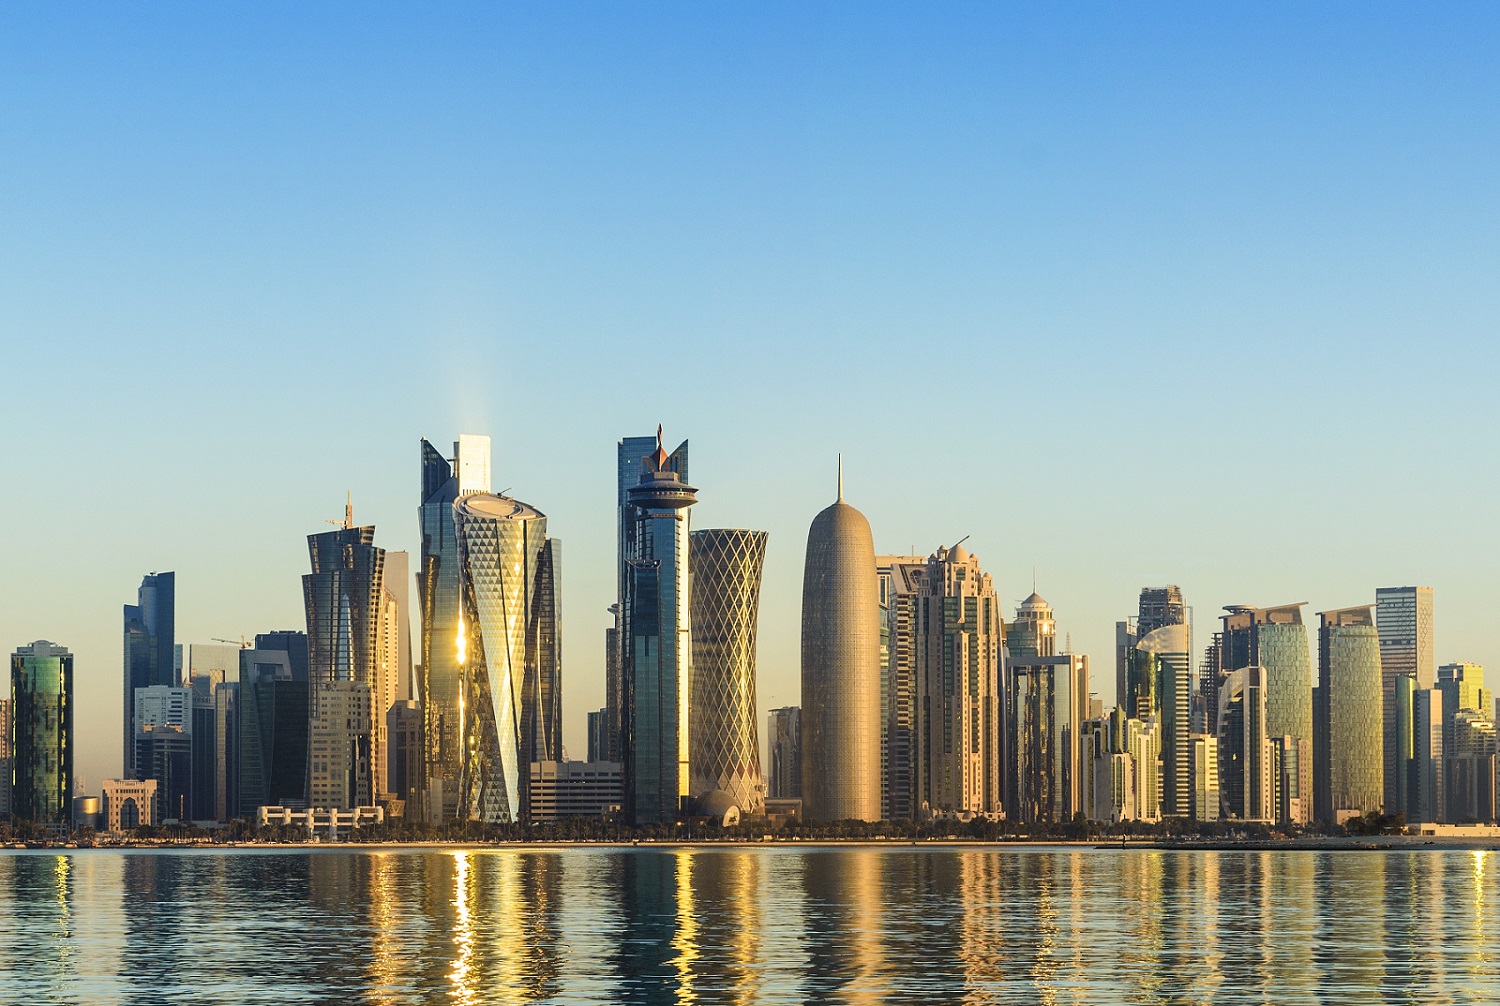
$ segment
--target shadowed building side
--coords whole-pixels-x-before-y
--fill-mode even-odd
[[[815,517],[809,530],[803,587],[801,672],[804,812],[810,820],[880,820],[881,714],[879,595],[872,534],[866,517],[843,501],[841,484],[838,500]]]

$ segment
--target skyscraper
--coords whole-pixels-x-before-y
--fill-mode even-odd
[[[915,796],[917,688],[916,638],[918,589],[927,572],[927,557],[917,555],[887,555],[875,557],[880,606],[881,738],[881,816],[883,820],[915,820],[917,816]]]
[[[49,641],[41,640],[14,650],[11,663],[11,812],[16,819],[66,830],[71,819],[74,741],[73,728],[74,690],[73,656],[66,648]]]
[[[390,647],[396,660],[394,675],[397,685],[395,698],[415,698],[414,684],[412,680],[413,662],[410,628],[410,589],[412,582],[410,567],[410,554],[404,550],[395,551],[387,550],[383,583],[388,596],[387,605],[394,605],[389,631],[392,637],[386,645]]]
[[[1403,676],[1414,677],[1418,691],[1434,687],[1433,589],[1429,587],[1389,587],[1376,589],[1375,625],[1378,635],[1383,707],[1382,732],[1384,803],[1387,813],[1405,809],[1406,794],[1400,784],[1401,771],[1398,739],[1395,735],[1396,721],[1395,680]]]
[[[1014,620],[1006,631],[1007,648],[1012,659],[1023,661],[1032,657],[1050,657],[1056,653],[1056,625],[1052,607],[1034,591],[1017,608]]]
[[[218,761],[220,747],[218,735],[217,691],[228,683],[225,679],[231,675],[237,680],[239,647],[235,647],[232,669],[210,668],[203,670],[193,666],[189,683],[192,699],[191,722],[192,757],[192,795],[188,812],[193,821],[210,821],[218,819],[219,803],[218,788],[222,775]]]
[[[264,805],[306,805],[308,785],[310,720],[310,682],[293,679],[291,659],[285,651],[250,649],[242,651],[240,681],[235,703],[237,722],[235,733],[238,746],[236,791],[239,799],[235,814],[254,820],[257,808]]]
[[[1129,653],[1127,713],[1132,717],[1143,721],[1154,720],[1159,727],[1161,768],[1161,812],[1163,816],[1189,818],[1192,806],[1191,763],[1191,680],[1188,627],[1181,623],[1168,623],[1141,635]]]
[[[123,606],[124,631],[123,638],[124,662],[123,685],[123,766],[126,777],[136,776],[134,757],[135,752],[134,695],[137,688],[156,686],[174,686],[178,684],[175,655],[175,573],[150,573],[143,578],[138,591],[138,604]]]
[[[801,707],[792,706],[773,709],[768,713],[768,736],[770,772],[768,778],[768,797],[778,799],[796,799],[801,797],[802,776],[801,757]]]
[[[373,703],[376,695],[393,695],[393,672],[381,647],[388,612],[384,587],[384,550],[373,545],[375,527],[353,525],[352,506],[347,506],[341,528],[307,536],[311,571],[302,578],[308,637],[313,729],[310,739],[314,756],[309,767],[309,799],[315,807],[345,807],[370,805],[376,792],[375,780],[383,776],[385,713],[374,714]],[[320,710],[320,701],[333,704],[330,710]]]
[[[1088,689],[1087,659],[1079,654],[1012,656],[1005,666],[1005,809],[1008,817],[1017,821],[1061,823],[1071,820],[1076,813],[1094,813],[1084,800],[1084,773],[1092,771],[1093,752],[1083,746],[1082,733]]]
[[[691,644],[689,576],[689,509],[696,501],[696,490],[682,479],[662,446],[659,431],[655,452],[643,461],[638,483],[629,489],[631,527],[622,530],[622,541],[628,549],[621,631],[622,722],[620,744],[625,773],[625,816],[634,824],[673,823],[685,797],[689,797]]]
[[[1437,688],[1413,689],[1411,696],[1413,735],[1412,762],[1408,771],[1405,801],[1407,819],[1411,824],[1447,821],[1444,806],[1444,774],[1445,756],[1443,730],[1444,716],[1444,693]]]
[[[1309,641],[1301,610],[1305,602],[1266,608],[1239,605],[1226,607],[1222,633],[1216,635],[1219,645],[1219,666],[1223,675],[1247,667],[1257,667],[1265,703],[1265,737],[1281,746],[1289,736],[1294,746],[1305,742],[1310,752],[1313,738],[1312,692],[1313,688]],[[1313,794],[1301,791],[1302,766],[1295,757],[1281,760],[1279,785],[1283,807],[1310,808]],[[1215,705],[1209,711],[1209,726],[1219,734],[1218,721],[1227,700],[1221,695],[1223,677],[1214,686]],[[1221,768],[1235,769],[1234,748],[1221,741],[1219,759]]]
[[[1142,588],[1139,599],[1136,629],[1138,637],[1142,637],[1159,628],[1170,625],[1187,625],[1187,608],[1180,588],[1174,584],[1159,588]]]
[[[508,497],[478,493],[462,496],[453,507],[462,576],[461,666],[467,681],[464,710],[465,767],[460,798],[461,815],[494,823],[525,820],[531,762],[561,760],[560,636],[555,579],[560,565],[560,542],[547,537],[547,517],[534,507]]]
[[[1217,722],[1218,756],[1222,805],[1227,816],[1241,820],[1271,823],[1277,820],[1277,794],[1281,738],[1274,738],[1266,732],[1269,715],[1269,675],[1263,667],[1249,666],[1232,670],[1224,677],[1220,690],[1220,711]]]
[[[463,682],[459,661],[462,582],[453,512],[455,500],[470,493],[489,493],[489,437],[465,434],[454,444],[453,459],[448,461],[425,439],[421,441],[421,500],[419,518],[422,542],[418,575],[418,601],[421,614],[421,671],[417,690],[425,721],[427,789],[424,799],[429,820],[437,821],[453,818],[458,813],[459,783],[464,766],[462,702]]]
[[[841,476],[837,501],[816,515],[809,530],[803,586],[801,669],[804,815],[813,821],[878,820],[880,816],[880,711],[879,594],[872,538],[867,519],[844,501]]]
[[[605,744],[601,753],[606,760],[621,761],[624,757],[621,745],[621,733],[624,728],[624,655],[628,642],[621,633],[628,582],[629,561],[637,555],[639,526],[637,510],[630,499],[630,490],[639,484],[648,460],[660,446],[660,427],[657,437],[626,437],[617,442],[616,486],[617,550],[617,586],[616,603],[609,608],[614,624],[606,630],[606,701]],[[689,442],[685,440],[666,458],[665,467],[676,473],[682,483],[689,483]]]
[[[5,698],[0,698],[0,819],[7,819],[11,813],[12,755],[12,727],[11,712],[12,706],[7,689]]]
[[[424,745],[422,739],[423,719],[420,705],[414,700],[398,700],[387,713],[389,750],[387,762],[388,768],[387,791],[405,803],[404,813],[409,819],[414,817],[426,782],[423,767]]]
[[[690,792],[700,813],[722,816],[732,805],[750,817],[764,812],[765,786],[760,767],[756,709],[756,645],[761,578],[767,541],[764,531],[729,529],[704,529],[690,532],[690,607],[692,654],[689,744]]]
[[[1314,698],[1314,787],[1317,819],[1336,822],[1383,807],[1385,798],[1382,717],[1382,677],[1378,637],[1370,605],[1320,612],[1319,649],[1319,681]]]
[[[192,689],[184,687],[151,686],[135,692],[135,763],[139,778],[157,780],[155,821],[189,821],[192,806],[193,754]]]
[[[285,654],[291,680],[305,682],[310,681],[310,661],[308,637],[304,630],[276,630],[271,632],[257,633],[254,638],[254,649],[260,651],[281,652]],[[243,656],[241,662],[243,667]]]
[[[960,545],[939,549],[929,559],[917,592],[916,647],[916,801],[918,808],[957,813],[999,814],[1002,810],[1001,657],[1005,639],[1002,617],[990,575],[982,571],[978,559]],[[1070,743],[1076,743],[1076,721]]]

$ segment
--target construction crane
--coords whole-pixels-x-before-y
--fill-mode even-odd
[[[215,637],[211,637],[211,641],[237,645],[242,649],[248,649],[253,648],[253,643],[242,635],[238,640]]]

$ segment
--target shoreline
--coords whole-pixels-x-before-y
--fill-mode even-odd
[[[197,851],[210,852],[245,851],[520,851],[553,852],[576,850],[626,851],[659,849],[728,850],[766,849],[779,851],[848,848],[900,850],[924,849],[1002,851],[1034,851],[1048,849],[1109,852],[1353,852],[1472,851],[1500,850],[1500,837],[1390,836],[1310,837],[1293,839],[1199,840],[1141,839],[1124,841],[1090,840],[889,840],[867,839],[750,840],[532,841],[459,842],[443,841],[328,842],[324,841],[219,843],[164,840],[84,845],[79,844],[11,845],[0,847],[0,854],[23,852],[75,853],[80,852]]]

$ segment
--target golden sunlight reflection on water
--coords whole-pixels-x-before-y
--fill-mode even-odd
[[[732,847],[608,849],[104,851],[0,853],[0,971],[12,999],[110,1004],[143,1001],[482,1003],[1173,1003],[1480,1002],[1497,1000],[1495,873],[1490,852],[1193,852],[962,848]]]

